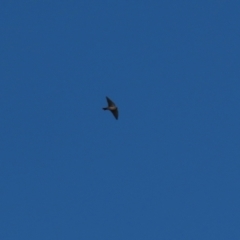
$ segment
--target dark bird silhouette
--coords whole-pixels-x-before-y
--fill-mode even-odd
[[[107,97],[106,98],[108,103],[108,107],[104,107],[103,110],[110,110],[116,119],[118,119],[118,109],[114,102]]]

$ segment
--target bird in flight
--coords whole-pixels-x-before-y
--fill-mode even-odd
[[[104,107],[103,110],[110,110],[116,119],[118,119],[118,109],[114,102],[107,97],[106,98],[108,103],[108,107]]]

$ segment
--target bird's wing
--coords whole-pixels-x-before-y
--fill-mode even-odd
[[[118,112],[118,109],[116,107],[116,109],[111,111],[115,118],[118,119],[118,114],[119,116]]]
[[[114,102],[107,97],[106,97],[108,104],[109,107],[114,106],[115,106]]]

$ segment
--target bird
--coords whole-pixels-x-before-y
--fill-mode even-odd
[[[114,102],[107,97],[106,98],[106,99],[108,103],[108,107],[103,107],[103,110],[110,110],[116,119],[118,119],[118,109]]]

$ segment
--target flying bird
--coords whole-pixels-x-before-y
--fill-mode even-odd
[[[106,98],[108,103],[108,107],[104,107],[103,110],[110,110],[116,119],[118,119],[118,109],[114,102],[107,97]]]

